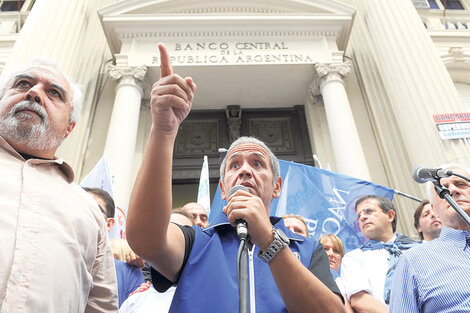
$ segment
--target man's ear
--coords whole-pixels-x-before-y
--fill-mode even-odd
[[[387,212],[388,217],[388,221],[391,222],[394,220],[396,213],[395,211],[391,210]]]
[[[67,138],[75,126],[76,124],[76,122],[72,121],[74,122],[70,122],[67,128],[65,135],[64,134],[64,139]]]
[[[272,196],[274,197],[272,198],[278,198],[280,195],[281,190],[282,186],[282,179],[279,175],[279,178],[278,178],[274,188]]]
[[[225,200],[226,200],[226,196],[224,188],[221,180],[219,178],[219,186],[221,191],[222,199]]]
[[[113,218],[107,218],[107,227],[108,231],[112,231],[110,230],[114,227],[115,223],[115,219]]]

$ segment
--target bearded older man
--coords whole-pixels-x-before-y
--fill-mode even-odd
[[[61,142],[70,134],[78,119],[82,101],[82,94],[78,85],[74,83],[49,60],[43,59],[25,67],[17,68],[0,81],[0,174],[0,235],[2,239],[2,252],[0,256],[0,302],[1,312],[117,312],[117,289],[112,254],[108,244],[106,226],[97,205],[89,195],[73,182],[74,176],[72,168],[61,159],[54,156]]]

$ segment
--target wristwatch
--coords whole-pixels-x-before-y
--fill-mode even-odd
[[[258,252],[258,256],[263,262],[268,263],[285,247],[289,245],[290,241],[289,239],[284,232],[277,228],[272,227],[272,232],[274,236],[274,240],[266,250],[265,252],[260,251]]]

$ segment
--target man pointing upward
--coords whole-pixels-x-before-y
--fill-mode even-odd
[[[164,290],[173,284],[178,284],[170,312],[232,312],[238,309],[238,292],[236,268],[236,258],[239,241],[233,226],[238,218],[247,221],[249,235],[253,244],[250,280],[252,286],[250,300],[251,311],[260,312],[344,312],[341,297],[331,276],[326,254],[316,241],[294,234],[287,229],[281,219],[268,216],[271,199],[279,197],[282,183],[279,173],[279,163],[271,151],[263,142],[251,137],[242,137],[233,143],[221,165],[220,185],[223,199],[228,201],[227,206],[220,210],[211,227],[203,229],[180,226],[169,222],[172,204],[172,168],[173,148],[179,126],[191,110],[196,86],[191,77],[183,78],[173,72],[165,45],[159,44],[161,59],[161,79],[152,86],[151,105],[153,122],[143,161],[131,196],[127,225],[128,239],[134,251],[149,261],[153,268],[153,282],[156,290]],[[239,190],[229,197],[229,191],[236,185],[244,185],[250,192]],[[210,286],[210,293],[205,287]]]

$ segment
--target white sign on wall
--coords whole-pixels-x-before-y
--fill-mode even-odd
[[[254,41],[250,40],[230,41],[215,41],[179,42],[165,43],[169,51],[170,57],[172,64],[177,66],[198,65],[222,65],[271,64],[312,64],[322,60],[323,62],[331,60],[331,52],[328,48],[328,44],[320,39],[311,39],[307,41],[294,41],[290,42],[282,41]],[[146,60],[146,65],[151,65],[158,66],[160,63],[160,57],[155,43],[146,41],[135,44],[135,53],[129,54],[129,59],[130,63],[142,64],[142,60]]]

